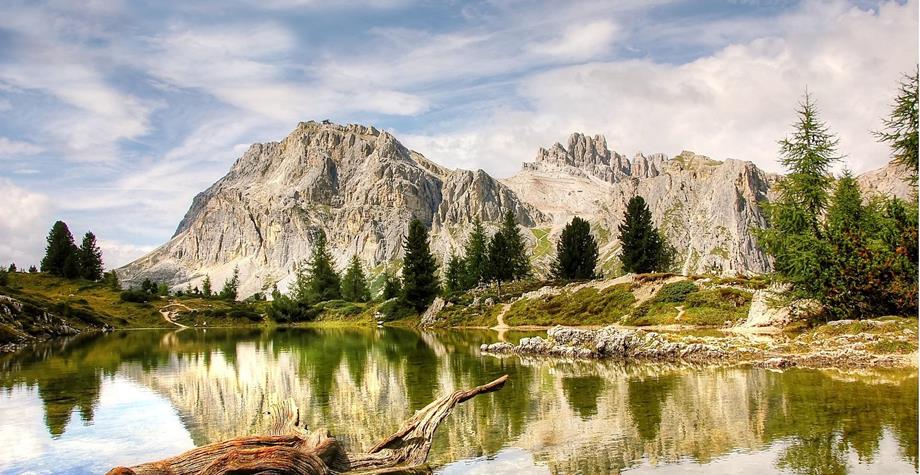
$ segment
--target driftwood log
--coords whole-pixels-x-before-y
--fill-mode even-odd
[[[365,453],[349,454],[324,428],[308,433],[299,427],[299,411],[290,399],[274,408],[270,413],[271,421],[269,435],[240,437],[199,447],[174,457],[130,467],[117,467],[109,471],[108,475],[179,475],[254,474],[259,473],[309,475],[348,473],[412,473],[425,464],[435,431],[456,405],[479,395],[500,389],[509,377],[505,375],[489,383],[467,390],[462,390],[440,397],[418,412],[398,430]]]

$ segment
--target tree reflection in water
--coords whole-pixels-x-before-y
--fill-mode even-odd
[[[512,446],[557,473],[610,473],[641,464],[706,463],[729,454],[777,449],[774,469],[802,473],[840,473],[854,465],[879,463],[882,442],[887,439],[901,448],[896,458],[917,470],[917,370],[868,371],[861,373],[799,369],[779,372],[747,368],[695,367],[659,364],[625,365],[612,362],[565,362],[479,356],[477,345],[494,337],[487,332],[456,331],[425,333],[404,329],[311,328],[307,329],[215,329],[174,332],[136,331],[73,338],[34,346],[15,354],[0,355],[0,384],[8,393],[22,387],[34,388],[44,413],[44,424],[52,438],[62,436],[75,411],[84,422],[92,421],[103,381],[118,375],[146,386],[171,402],[196,445],[262,430],[261,415],[272,401],[294,397],[308,427],[326,426],[346,444],[366,448],[440,394],[457,388],[476,385],[508,372],[512,378],[504,390],[475,399],[457,410],[437,435],[431,461],[435,464],[496,454]]]

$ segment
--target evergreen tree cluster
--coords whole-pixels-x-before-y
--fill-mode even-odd
[[[758,233],[759,242],[774,259],[774,267],[779,278],[792,284],[798,293],[822,301],[830,318],[867,318],[880,315],[917,313],[918,210],[916,202],[908,203],[895,198],[867,200],[862,196],[858,184],[848,171],[835,181],[831,174],[832,165],[841,158],[837,150],[837,139],[820,119],[813,99],[806,93],[797,113],[798,117],[792,136],[780,141],[780,159],[790,172],[778,183],[778,197],[767,208],[771,227]],[[904,151],[913,146],[916,155],[916,87],[909,91],[902,87],[902,96],[898,100],[886,127],[894,132],[878,137],[890,143],[896,159],[904,159]],[[913,104],[913,116],[903,111],[904,104]],[[916,179],[916,156],[913,163],[907,163]]]
[[[102,280],[104,268],[101,251],[97,244],[95,235],[91,232],[86,233],[79,247],[75,244],[74,239],[67,225],[62,221],[56,221],[52,227],[48,235],[45,255],[41,262],[41,271],[70,279],[80,278],[93,281]]]
[[[481,221],[477,218],[473,222],[473,228],[461,255],[452,253],[447,263],[444,275],[444,290],[447,295],[468,290],[485,283],[494,282],[500,286],[502,282],[510,282],[528,277],[531,273],[530,264],[523,237],[521,236],[513,210],[507,210],[503,215],[500,228],[491,237],[487,237]]]
[[[371,300],[370,289],[366,273],[360,260],[357,255],[353,256],[343,276],[336,271],[324,232],[320,231],[313,237],[311,259],[295,265],[295,277],[290,289],[289,295],[284,295],[275,287],[272,292],[272,301],[268,315],[276,321],[300,321],[313,319],[319,313],[315,307],[318,303],[334,300],[343,300],[351,302],[366,302]],[[384,292],[385,299],[391,285],[388,274]]]

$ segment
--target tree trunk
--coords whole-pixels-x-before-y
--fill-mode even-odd
[[[459,390],[435,400],[410,419],[398,430],[365,453],[347,454],[335,439],[322,429],[309,433],[298,427],[300,413],[291,400],[277,406],[268,414],[271,419],[269,435],[240,437],[199,447],[174,457],[130,467],[116,467],[109,471],[108,475],[203,475],[271,473],[275,474],[318,475],[345,473],[413,473],[426,461],[435,431],[456,405],[478,395],[495,391],[502,387],[509,377],[505,375],[489,383],[467,390]]]

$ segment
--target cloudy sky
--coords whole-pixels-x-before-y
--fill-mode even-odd
[[[78,236],[90,228],[100,237],[108,265],[121,265],[169,239],[194,195],[219,178],[250,143],[281,139],[303,119],[364,123],[392,131],[408,146],[449,167],[481,168],[502,178],[511,175],[540,148],[565,139],[572,131],[605,135],[611,148],[625,154],[690,150],[716,158],[750,159],[768,171],[781,171],[776,162],[777,141],[789,130],[797,101],[807,86],[832,130],[838,133],[847,166],[858,173],[886,164],[889,152],[871,138],[893,97],[900,75],[916,66],[918,54],[918,2],[744,0],[728,1],[621,1],[579,2],[376,0],[341,2],[314,0],[209,0],[197,2],[49,1],[6,1],[0,19],[0,262],[38,263],[48,228],[55,219],[64,219]]]

